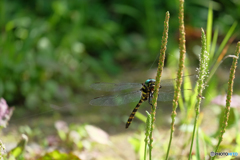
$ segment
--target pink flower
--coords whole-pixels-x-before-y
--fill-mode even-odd
[[[5,100],[6,99],[1,98],[0,101],[0,126],[5,127],[6,127],[7,123],[10,119],[11,116],[14,109],[13,107],[11,108],[9,108]]]
[[[227,105],[226,104],[226,96],[228,95],[220,95],[216,97],[211,101],[211,103],[223,106]],[[232,95],[231,100],[230,108],[231,107],[236,108],[240,107],[240,96],[238,95]]]
[[[6,99],[1,98],[0,101],[0,121],[2,119],[7,112],[8,108],[8,106],[5,100]]]

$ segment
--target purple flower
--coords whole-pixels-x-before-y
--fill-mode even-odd
[[[9,121],[14,109],[13,107],[9,108],[5,100],[6,99],[1,98],[0,101],[0,127],[6,127],[8,121]]]

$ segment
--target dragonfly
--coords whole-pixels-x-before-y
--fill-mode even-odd
[[[117,106],[133,102],[138,102],[136,106],[131,113],[126,124],[125,128],[127,129],[130,125],[136,113],[143,102],[148,101],[148,103],[152,106],[151,102],[153,97],[154,89],[156,80],[151,78],[147,80],[143,83],[106,83],[103,82],[91,84],[91,88],[102,91],[113,92],[122,91],[130,89],[135,89],[135,91],[133,91],[126,93],[114,94],[114,95],[98,97],[91,100],[89,103],[94,106]],[[174,96],[174,89],[173,85],[176,79],[164,79],[166,80],[161,80],[160,85],[161,85],[159,90],[158,97],[157,101],[172,101]]]

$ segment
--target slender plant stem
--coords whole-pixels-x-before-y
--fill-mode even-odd
[[[205,81],[208,74],[208,69],[209,53],[207,52],[206,41],[206,37],[203,29],[201,29],[202,33],[202,48],[201,53],[199,58],[200,62],[198,72],[197,90],[198,95],[197,97],[196,110],[196,114],[194,124],[194,128],[192,133],[192,137],[190,149],[189,156],[189,160],[191,159],[191,156],[193,145],[195,133],[197,126],[198,117],[200,112],[200,106],[202,98],[203,98],[202,93],[205,88]]]
[[[232,98],[233,87],[235,76],[235,72],[237,65],[238,60],[240,51],[240,42],[238,42],[237,45],[235,53],[235,56],[237,57],[233,58],[233,60],[232,65],[230,71],[229,79],[228,84],[228,90],[227,94],[226,105],[224,117],[223,122],[221,128],[221,130],[218,143],[216,147],[215,152],[217,152],[221,142],[222,142],[223,136],[223,135],[225,132],[226,128],[228,124],[228,121],[230,112],[231,96]],[[215,157],[215,156],[211,158],[211,160],[216,158]]]
[[[176,88],[174,94],[173,105],[173,109],[171,117],[172,119],[171,127],[170,138],[169,142],[166,156],[166,160],[168,159],[170,149],[173,135],[174,129],[175,118],[177,113],[176,112],[176,108],[177,110],[179,96],[181,88],[182,82],[183,71],[184,67],[185,57],[186,48],[185,43],[185,35],[184,18],[184,0],[180,0],[179,9],[179,23],[180,41],[180,46],[179,44],[180,51],[179,68],[177,74]]]
[[[155,85],[153,97],[152,104],[153,104],[152,108],[151,119],[150,136],[149,151],[149,160],[151,160],[152,156],[152,148],[153,138],[152,136],[154,125],[156,110],[158,94],[160,86],[160,79],[161,77],[164,64],[166,47],[167,45],[168,34],[169,24],[169,19],[170,15],[169,12],[166,12],[166,14],[164,24],[164,28],[161,45],[159,61],[158,66],[157,72]]]
[[[149,137],[150,133],[151,121],[151,114],[149,114],[146,110],[147,115],[146,128],[145,139],[145,143],[144,156],[144,160],[146,160],[147,154],[147,147],[149,144]]]

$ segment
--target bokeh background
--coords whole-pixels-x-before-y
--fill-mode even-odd
[[[168,78],[173,78],[176,72],[178,60],[178,0],[169,1],[151,0],[140,1],[136,0],[70,0],[14,0],[10,1],[0,0],[0,7],[0,94],[7,102],[9,106],[14,106],[15,110],[8,127],[4,129],[2,133],[7,139],[1,138],[4,144],[11,144],[11,140],[16,141],[17,135],[23,132],[32,137],[31,142],[42,144],[40,139],[55,134],[54,123],[58,120],[62,120],[70,124],[91,124],[101,128],[111,135],[125,134],[124,143],[128,143],[127,136],[144,128],[144,124],[136,118],[129,130],[125,130],[124,125],[135,104],[117,107],[102,107],[90,106],[89,101],[103,93],[94,91],[90,87],[91,83],[102,82],[137,82],[142,83],[149,77],[154,78],[157,65],[157,61],[163,28],[163,23],[166,11],[170,11],[169,38],[167,48],[165,67],[163,77]],[[201,36],[200,28],[206,29],[208,14],[209,0],[185,0],[185,9],[186,42],[187,50],[187,66],[191,74],[196,74],[195,70],[198,65],[198,56],[200,52]],[[213,10],[213,31],[218,29],[218,47],[233,23],[240,21],[240,0],[217,0],[211,2]],[[212,98],[218,94],[226,92],[227,79],[232,59],[228,58],[221,64],[212,80],[216,82],[215,91],[209,93]],[[240,28],[239,23],[235,29],[233,41],[229,45],[227,54],[233,54],[237,42],[240,38],[238,32]],[[239,93],[240,85],[239,67],[238,66],[236,77],[234,93]],[[151,110],[147,104],[140,112],[144,113],[146,109]],[[170,130],[168,122],[163,130]],[[169,114],[171,113],[171,103],[167,109]],[[162,121],[158,121],[157,126],[161,128]],[[167,121],[161,118],[161,113],[157,119]],[[130,144],[125,144],[130,148]]]

